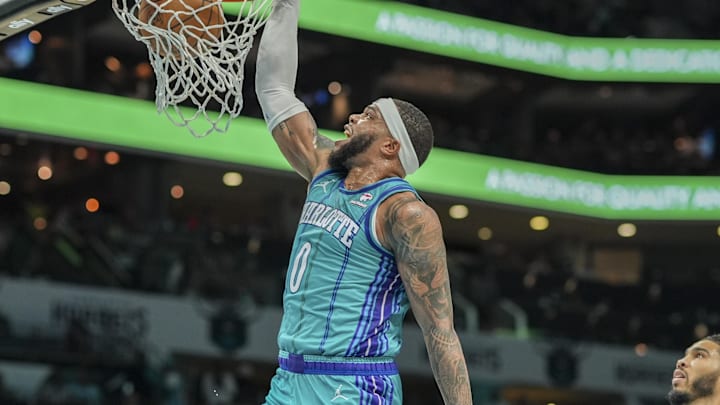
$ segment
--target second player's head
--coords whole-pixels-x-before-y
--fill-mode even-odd
[[[684,356],[677,361],[672,380],[672,389],[666,397],[671,405],[688,405],[697,403],[720,395],[720,334],[709,336],[694,343],[687,349]]]

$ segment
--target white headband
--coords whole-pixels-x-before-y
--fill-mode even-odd
[[[418,169],[419,165],[418,159],[412,143],[409,136],[406,128],[402,120],[396,105],[391,98],[380,98],[373,103],[380,111],[391,134],[400,144],[399,158],[407,176],[413,173]]]

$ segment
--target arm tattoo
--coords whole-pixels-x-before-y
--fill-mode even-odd
[[[409,270],[404,275],[405,281],[410,287],[408,293],[423,304],[423,308],[431,318],[422,321],[432,321],[435,317],[448,321],[452,316],[452,309],[449,297],[449,285],[445,282],[447,278],[446,267],[446,254],[438,221],[428,221],[429,208],[424,206],[416,198],[399,198],[388,207],[388,214],[385,230],[389,244],[395,253],[396,260]]]
[[[425,334],[425,339],[430,360],[433,371],[441,391],[443,398],[446,404],[472,404],[469,376],[465,360],[459,340],[456,334],[453,330],[441,330],[433,328],[429,333]]]
[[[315,142],[316,149],[333,149],[335,145],[334,141],[333,141],[325,136],[321,135],[316,131],[315,134],[315,139],[314,144]]]
[[[309,120],[309,126],[308,130],[312,137],[313,146],[317,149],[334,149],[334,142],[330,139],[325,136],[319,134],[316,122],[312,116],[308,114]]]
[[[321,141],[320,142],[319,138],[325,138],[328,142],[333,142],[321,135],[319,135],[317,127],[314,120],[312,116],[308,116],[309,118],[309,122],[304,123],[310,126],[306,129],[310,135],[311,133],[313,144],[316,145],[326,141]],[[278,126],[280,133],[290,138],[295,137],[299,135],[298,131],[293,131],[291,126],[287,124],[288,120],[286,120],[279,123]],[[300,134],[307,133],[300,127]],[[275,135],[274,130],[272,135]],[[334,146],[334,142],[332,145]]]
[[[297,173],[309,182],[318,170],[326,165],[327,155],[334,146],[334,142],[319,134],[316,123],[308,111],[294,116],[280,123],[271,133],[283,155]]]
[[[431,366],[445,403],[469,405],[472,403],[469,378],[465,360],[461,345],[453,326],[453,312],[447,265],[446,253],[439,220],[432,210],[414,197],[402,197],[388,203],[387,219],[383,229],[386,241],[394,252],[412,307],[413,312],[423,332]]]
[[[290,128],[286,123],[285,121],[282,121],[278,126],[280,130],[281,133],[285,134],[289,137],[291,137],[295,135],[290,129]]]

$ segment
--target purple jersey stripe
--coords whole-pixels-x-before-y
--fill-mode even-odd
[[[396,295],[399,286],[402,282],[398,273],[390,284],[388,288],[383,295],[382,300],[380,318],[374,332],[375,335],[379,336],[379,343],[375,351],[374,356],[380,356],[387,350],[388,342],[388,337],[386,333],[390,326],[388,318],[392,315]]]
[[[368,389],[367,378],[365,377],[359,376],[355,379],[358,381],[358,385],[360,394],[360,405],[368,405],[372,399],[372,397]]]
[[[360,395],[359,405],[363,405],[364,403],[364,394],[363,383],[361,377],[357,376],[355,378],[355,387],[357,388]]]
[[[385,278],[381,286],[377,291],[373,299],[373,310],[369,319],[370,321],[358,348],[359,356],[370,356],[372,352],[373,347],[377,348],[382,335],[379,333],[383,322],[385,322],[390,314],[386,312],[387,308],[388,297],[395,287],[396,288],[399,281],[399,275],[395,270],[394,275],[390,272],[385,272]]]
[[[325,329],[324,333],[319,349],[320,353],[324,353],[325,349],[325,345],[327,341],[329,335],[329,331],[331,323],[331,319],[334,311],[335,303],[337,296],[338,289],[340,288],[340,284],[347,268],[347,266],[350,254],[350,249],[346,249],[346,251],[341,270],[339,274],[334,287],[326,321]]]
[[[384,322],[386,322],[388,314],[385,307],[388,296],[397,282],[397,275],[394,279],[390,277],[386,278],[382,286],[374,298],[373,312],[369,319],[368,327],[365,333],[364,339],[361,341],[359,349],[361,356],[369,356],[373,355],[372,353],[377,352],[378,347],[383,336],[380,330]]]
[[[368,405],[392,405],[392,385],[390,381],[382,376],[366,376],[362,378],[365,380],[365,387],[369,392]]]
[[[354,356],[364,356],[367,349],[367,336],[372,324],[372,316],[375,312],[375,306],[377,303],[377,297],[383,290],[383,286],[387,281],[385,276],[387,264],[383,262],[382,270],[377,273],[375,281],[372,290],[368,292],[365,300],[362,319],[363,327],[357,337],[358,341],[354,348]]]
[[[392,310],[392,314],[399,314],[401,311],[401,303],[402,299],[405,295],[405,290],[403,284],[402,288],[398,288],[393,295]],[[386,353],[389,348],[389,341],[388,336],[386,333],[385,346],[382,353]],[[386,322],[386,332],[391,326],[390,322]],[[397,327],[402,328],[402,324]],[[402,285],[402,278],[401,283]]]
[[[373,282],[367,292],[365,298],[360,318],[352,339],[346,351],[346,356],[356,356],[360,355],[359,350],[356,350],[356,342],[364,336],[367,330],[369,314],[371,312],[374,301],[372,298],[375,294],[383,280],[383,271],[387,264],[389,257],[383,255]]]

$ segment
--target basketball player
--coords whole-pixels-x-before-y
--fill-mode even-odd
[[[295,170],[308,181],[307,198],[302,211],[290,258],[284,293],[283,316],[278,336],[279,366],[266,399],[267,405],[364,404],[402,404],[401,382],[393,359],[400,349],[402,321],[410,306],[423,334],[431,366],[445,404],[468,405],[472,404],[469,378],[461,345],[453,326],[453,314],[445,250],[440,222],[435,212],[420,199],[416,192],[403,178],[417,169],[429,155],[433,139],[432,128],[425,115],[410,103],[387,98],[380,99],[367,106],[361,113],[351,115],[345,129],[346,139],[335,142],[319,134],[315,122],[305,106],[294,95],[297,61],[297,24],[300,0],[275,0],[273,10],[262,35],[257,62],[256,90],[265,119],[279,148]]]
[[[672,389],[666,397],[671,405],[720,405],[720,334],[715,334],[707,337],[691,345],[685,352],[685,356],[678,360],[672,379]]]

